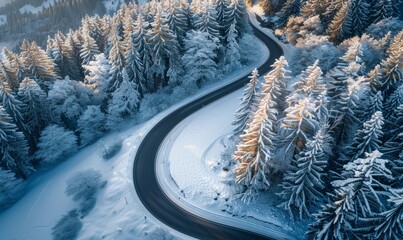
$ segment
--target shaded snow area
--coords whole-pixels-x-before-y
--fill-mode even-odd
[[[182,239],[181,235],[166,227],[147,212],[136,195],[132,180],[132,167],[135,151],[142,138],[151,125],[139,125],[128,129],[124,132],[108,135],[97,143],[83,149],[76,155],[54,169],[42,175],[32,183],[26,196],[13,206],[0,215],[0,240],[51,239],[51,232],[52,228],[60,218],[70,210],[78,207],[78,203],[72,201],[64,192],[67,178],[76,172],[90,169],[99,170],[107,182],[106,186],[99,191],[95,208],[82,220],[83,226],[78,238],[85,239]],[[107,161],[103,160],[99,155],[101,144],[118,138],[124,139],[121,151],[113,158]],[[149,122],[156,122],[155,119]]]
[[[22,199],[13,206],[0,214],[0,240],[22,240],[51,239],[52,227],[69,211],[78,207],[79,203],[75,202],[65,194],[66,181],[72,174],[90,169],[98,170],[107,182],[105,186],[98,191],[96,205],[87,216],[82,219],[83,225],[77,239],[148,239],[152,240],[165,239],[189,239],[189,237],[177,232],[161,223],[147,211],[141,203],[134,188],[132,174],[133,162],[138,145],[149,130],[161,119],[166,116],[173,110],[201,96],[235,80],[237,76],[244,75],[250,73],[254,67],[261,64],[268,56],[267,49],[257,42],[254,46],[259,46],[261,56],[255,56],[255,61],[243,69],[228,75],[225,79],[207,85],[196,94],[165,110],[143,124],[135,126],[130,122],[124,132],[112,133],[102,138],[96,143],[82,149],[78,153],[55,168],[45,173],[40,173],[38,177],[32,180],[28,189],[30,189]],[[123,147],[114,157],[106,161],[100,157],[102,143],[108,143],[117,139],[123,139]],[[205,124],[212,124],[213,119]]]
[[[158,158],[158,169],[161,173],[159,180],[165,191],[171,192],[171,198],[175,199],[182,205],[192,211],[192,206],[196,206],[196,213],[204,212],[216,221],[218,215],[225,217],[231,217],[238,222],[236,224],[254,229],[259,228],[256,232],[269,233],[274,230],[285,233],[289,239],[302,237],[306,229],[301,228],[297,222],[293,223],[287,212],[276,208],[278,199],[273,199],[273,194],[259,194],[257,199],[247,203],[237,197],[239,190],[234,180],[233,170],[235,163],[228,161],[229,157],[225,156],[226,152],[231,153],[233,149],[231,136],[233,115],[239,105],[239,100],[243,90],[239,90],[207,106],[184,120],[169,134],[160,150]],[[223,222],[232,223],[227,219],[223,218]]]
[[[28,13],[30,13],[35,14],[40,12],[44,9],[47,8],[55,3],[56,0],[45,0],[42,4],[38,6],[34,6],[30,4],[28,4],[20,8],[19,10],[21,14]]]

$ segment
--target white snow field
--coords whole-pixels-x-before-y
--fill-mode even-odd
[[[63,215],[74,208],[78,207],[78,203],[74,202],[64,193],[66,185],[66,179],[76,172],[90,169],[99,170],[108,182],[105,187],[98,192],[96,206],[83,220],[83,227],[77,239],[188,239],[190,238],[168,227],[160,222],[149,213],[141,203],[134,188],[132,174],[133,162],[137,147],[148,131],[161,119],[177,108],[205,94],[236,80],[238,76],[250,73],[255,66],[260,65],[268,55],[267,49],[261,44],[257,44],[260,49],[261,56],[256,56],[256,61],[243,69],[233,73],[221,80],[206,86],[193,96],[188,98],[160,113],[145,123],[135,126],[129,123],[125,131],[110,134],[102,138],[96,143],[84,148],[57,167],[43,174],[32,182],[26,195],[13,206],[0,214],[0,240],[42,240],[51,239],[52,228]],[[107,142],[118,138],[123,139],[123,147],[117,155],[108,161],[102,160],[99,154],[99,142]]]

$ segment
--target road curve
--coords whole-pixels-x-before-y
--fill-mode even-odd
[[[168,133],[181,121],[204,106],[216,100],[241,88],[249,81],[247,74],[236,81],[219,89],[205,95],[185,105],[174,111],[164,118],[153,127],[144,138],[137,151],[134,162],[133,171],[133,180],[136,191],[140,199],[149,212],[162,222],[172,228],[189,236],[200,239],[240,239],[244,240],[251,239],[255,240],[260,239],[271,239],[271,238],[246,230],[226,225],[202,218],[183,209],[167,197],[159,186],[156,175],[156,157],[159,147]],[[259,73],[262,75],[267,73],[276,59],[283,55],[282,47],[258,29],[252,25],[254,35],[260,39],[267,47],[270,52],[270,58],[258,68]]]

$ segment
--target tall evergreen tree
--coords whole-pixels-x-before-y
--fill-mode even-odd
[[[232,124],[235,126],[234,133],[236,136],[242,133],[246,128],[249,123],[252,122],[254,114],[257,110],[261,96],[260,95],[261,88],[261,84],[258,78],[259,77],[258,70],[254,69],[249,77],[250,80],[245,89],[242,98],[241,107],[236,111],[235,115],[235,119]]]
[[[111,46],[111,48],[109,54],[109,62],[111,66],[110,73],[110,82],[111,86],[110,90],[113,91],[118,88],[122,80],[122,72],[125,65],[124,48],[121,37],[118,33],[118,31],[117,26],[114,26],[110,36]]]
[[[29,162],[27,141],[22,133],[18,131],[17,127],[10,116],[7,113],[1,104],[0,105],[0,157],[1,157],[0,162],[2,167],[12,171],[20,177],[26,178],[33,169],[30,160]]]
[[[182,62],[185,70],[184,83],[189,86],[200,86],[207,81],[215,78],[217,73],[217,65],[214,60],[216,59],[217,55],[215,51],[218,48],[219,40],[207,32],[195,31],[193,30],[187,33],[187,37],[184,42],[186,51],[182,58]]]
[[[328,159],[328,153],[330,155],[332,139],[325,128],[321,128],[315,135],[312,140],[309,140],[301,153],[293,161],[295,166],[285,175],[284,182],[280,185],[283,189],[280,195],[283,200],[282,207],[292,212],[293,207],[297,208],[301,219],[306,215],[311,215],[311,207],[318,203],[323,197],[322,191],[325,187],[324,178],[325,173],[324,169],[326,168]]]

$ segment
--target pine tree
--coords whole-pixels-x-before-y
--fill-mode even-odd
[[[100,52],[98,47],[94,39],[90,36],[88,32],[85,32],[84,37],[84,39],[81,51],[80,52],[80,56],[82,59],[82,64],[85,65],[89,63],[91,61],[95,60],[95,55],[99,54]]]
[[[324,1],[320,0],[307,0],[303,5],[301,9],[301,15],[307,18],[308,18],[325,13],[326,4]]]
[[[397,34],[388,50],[389,55],[387,59],[382,60],[380,72],[382,81],[382,87],[383,91],[386,96],[389,92],[394,90],[400,84],[402,80],[403,64],[402,57],[403,59],[403,39],[401,34]]]
[[[354,137],[352,145],[348,149],[351,154],[353,160],[354,160],[360,157],[364,157],[365,153],[369,153],[380,149],[380,145],[383,144],[381,140],[383,135],[382,129],[384,122],[383,116],[381,111],[376,111],[368,121],[364,122],[362,128],[358,130]]]
[[[80,64],[79,57],[80,49],[78,45],[76,43],[74,39],[74,34],[73,32],[69,32],[63,45],[62,49],[62,53],[64,61],[64,67],[61,68],[62,77],[64,77],[68,76],[72,79],[76,79],[78,80],[82,78],[79,65]]]
[[[106,124],[107,129],[113,129],[118,128],[121,123],[125,120],[132,118],[134,116],[139,105],[139,95],[136,84],[129,81],[129,78],[125,69],[123,71],[123,77],[121,85],[113,92],[112,97],[109,103],[108,110],[108,114]]]
[[[15,173],[20,177],[26,178],[33,169],[29,160],[28,153],[28,149],[27,142],[23,134],[19,132],[11,117],[7,113],[0,103],[0,155],[1,159],[0,160],[1,166],[5,169],[11,170]]]
[[[322,74],[323,74],[319,66],[319,60],[318,60],[311,66],[310,66],[304,71],[301,74],[300,80],[292,85],[295,90],[287,97],[288,106],[298,103],[298,101],[305,98],[309,98],[314,101],[318,100],[319,96],[325,95],[326,91],[326,86],[323,82]]]
[[[273,100],[276,104],[277,111],[280,113],[284,112],[286,105],[285,99],[288,92],[286,88],[287,84],[291,77],[289,76],[291,72],[287,69],[288,63],[284,56],[279,57],[272,66],[272,70],[264,77],[265,82],[263,84],[263,93],[270,93]]]
[[[12,69],[8,66],[2,61],[0,61],[0,81],[2,82],[6,82],[12,91],[13,90],[17,88],[19,83],[13,74]]]
[[[388,122],[388,131],[384,131],[387,135],[387,139],[382,147],[382,153],[383,151],[386,155],[391,156],[394,158],[398,158],[398,154],[403,150],[403,104],[400,104],[395,110],[393,114]]]
[[[346,164],[342,173],[342,180],[336,180],[332,182],[333,187],[339,188],[342,187],[348,187],[356,190],[355,207],[355,212],[357,212],[357,219],[359,216],[364,217],[371,216],[374,212],[378,212],[384,209],[383,201],[383,197],[390,187],[384,183],[393,179],[391,172],[388,168],[389,160],[383,159],[382,154],[377,150],[366,154],[365,158],[358,158]]]
[[[149,41],[151,42],[152,46],[152,56],[153,62],[152,71],[154,75],[154,90],[155,92],[161,83],[162,87],[167,85],[166,72],[168,69],[169,59],[172,54],[177,50],[177,44],[175,40],[175,36],[166,23],[166,19],[164,19],[160,12],[162,10],[158,10],[156,15],[152,24],[152,28],[149,33],[150,35]]]
[[[259,77],[258,70],[254,69],[249,77],[250,80],[245,89],[243,95],[242,99],[241,106],[235,113],[235,119],[232,124],[236,127],[233,132],[236,137],[243,132],[246,128],[249,123],[252,122],[254,114],[257,110],[261,96],[260,97],[261,86],[260,82],[258,78]]]
[[[393,11],[392,0],[379,0],[375,1],[372,1],[371,12],[371,20],[375,23],[387,18],[391,17],[393,15]]]
[[[301,0],[287,0],[281,10],[278,14],[279,19],[278,19],[277,23],[280,28],[285,26],[287,24],[289,17],[293,15],[298,16],[300,12],[301,6]]]
[[[281,121],[280,137],[282,141],[281,142],[281,149],[285,148],[282,154],[283,159],[291,159],[294,155],[299,153],[303,148],[309,139],[313,137],[316,131],[319,130],[319,123],[317,118],[315,114],[316,109],[314,103],[307,99],[302,99],[296,104],[287,108],[285,111],[286,115]]]
[[[384,114],[386,119],[390,119],[393,114],[398,107],[399,105],[403,104],[403,84],[402,84],[387,98],[384,109]]]
[[[8,114],[11,116],[15,123],[25,131],[30,132],[31,129],[29,127],[26,123],[26,120],[24,114],[25,107],[26,107],[24,103],[23,103],[17,98],[9,87],[7,83],[8,82],[0,82],[0,102]]]
[[[273,167],[273,163],[271,161],[274,149],[274,144],[272,140],[275,139],[274,134],[275,134],[274,129],[278,113],[275,108],[271,107],[275,104],[270,93],[266,93],[261,100],[257,111],[253,117],[252,121],[248,126],[244,133],[240,137],[240,141],[232,158],[238,162],[235,170],[236,182],[246,188],[244,195],[244,199],[247,200],[254,197],[258,189],[266,189],[270,184],[267,178],[268,173]]]
[[[354,236],[352,223],[353,223],[355,217],[355,213],[353,212],[355,205],[354,207],[355,190],[348,188],[335,189],[335,194],[330,195],[330,197],[333,201],[324,205],[320,211],[316,214],[314,214],[315,218],[315,222],[309,226],[309,230],[306,234],[312,239],[319,240],[335,240],[350,239],[350,237]]]
[[[215,78],[217,73],[217,65],[214,60],[216,59],[217,55],[215,51],[218,48],[219,40],[207,32],[202,32],[193,30],[188,32],[186,38],[184,42],[185,46],[185,52],[182,58],[182,62],[185,70],[184,83],[189,86],[200,86],[204,83],[210,80]]]
[[[251,32],[251,28],[249,24],[248,17],[246,9],[247,9],[244,0],[232,0],[225,17],[226,18],[226,22],[223,26],[225,35],[228,35],[229,29],[229,27],[233,24],[235,24],[239,37],[245,36],[243,35]]]
[[[93,142],[102,136],[105,129],[105,122],[106,118],[105,114],[101,111],[100,107],[92,105],[87,107],[87,108],[80,117],[77,122],[78,126],[77,125],[77,130],[80,136],[80,142],[81,146],[85,146]]]
[[[327,132],[326,128],[322,128],[314,135],[313,140],[309,140],[301,153],[293,160],[295,167],[285,175],[284,182],[280,185],[283,189],[279,195],[281,196],[283,200],[282,207],[292,212],[293,206],[297,208],[301,219],[306,215],[310,216],[311,212],[310,207],[316,204],[323,198],[322,190],[325,188],[324,177],[328,159],[328,155],[331,151],[331,142],[332,140],[330,136]]]
[[[236,29],[235,27],[235,23],[233,23],[230,28],[229,32],[226,39],[227,43],[225,51],[224,61],[223,72],[229,72],[233,70],[236,70],[241,68],[240,58],[240,51],[239,46],[237,42],[237,38],[238,34]]]
[[[143,65],[143,75],[146,83],[145,83],[147,91],[145,92],[150,92],[154,90],[153,78],[151,70],[152,65],[151,54],[151,50],[148,43],[148,38],[149,38],[144,21],[143,22],[143,17],[140,13],[135,23],[135,30],[133,34],[133,42],[134,46],[139,54],[141,61]]]
[[[368,20],[370,6],[369,5],[365,0],[350,0],[351,2],[350,9],[349,7],[347,21],[346,23],[349,29],[350,36],[355,35],[361,35],[369,24],[369,18]]]
[[[8,170],[4,170],[4,169],[0,167],[0,192],[2,193],[0,196],[0,211],[14,203],[16,199],[18,199],[19,196],[22,189],[22,180],[17,178],[16,177],[14,173]]]
[[[220,32],[220,26],[217,21],[218,17],[215,9],[208,6],[205,6],[203,12],[194,15],[194,24],[195,30],[203,32],[208,32],[211,37],[214,37],[221,40],[222,38]]]
[[[110,90],[113,91],[118,88],[122,80],[122,71],[125,65],[124,48],[121,38],[118,32],[117,26],[114,26],[110,36],[111,46],[111,48],[109,54],[109,62],[111,66],[110,73],[109,72],[110,78],[110,82],[111,86]]]
[[[109,81],[110,79],[109,74],[111,67],[108,60],[103,53],[98,55],[97,54],[95,61],[90,61],[88,65],[83,66],[87,73],[84,81],[86,85],[92,89],[93,100],[95,105],[104,105],[107,97],[107,93],[109,90],[110,83]]]
[[[41,161],[41,163],[52,164],[58,163],[77,151],[77,138],[72,131],[68,130],[63,127],[56,125],[49,125],[42,131],[39,140],[38,146],[38,150],[35,154],[35,157]]]
[[[34,80],[29,78],[25,78],[21,83],[18,90],[18,95],[20,98],[22,103],[25,104],[26,108],[24,108],[24,115],[27,120],[27,124],[30,130],[30,135],[33,145],[36,145],[40,132],[46,125],[50,121],[51,117],[48,111],[48,106],[46,96],[46,94]]]
[[[2,53],[3,57],[5,60],[5,65],[8,69],[9,72],[11,72],[11,77],[14,77],[15,79],[14,81],[18,83],[21,81],[22,81],[24,75],[25,69],[23,66],[22,60],[17,54],[12,52],[6,48],[4,48]]]
[[[127,73],[129,77],[130,81],[134,82],[139,88],[139,92],[142,97],[148,90],[147,82],[146,81],[144,75],[143,76],[144,70],[143,63],[141,62],[140,55],[136,48],[133,36],[130,36],[129,46],[128,47],[125,58],[126,60],[126,65]]]
[[[27,76],[33,78],[37,81],[39,85],[45,86],[49,85],[44,81],[54,80],[56,77],[55,68],[55,64],[51,60],[43,49],[41,49],[34,41],[31,45],[26,41],[24,41],[21,47],[21,56],[23,60],[23,64],[25,69],[27,69]]]
[[[175,1],[171,6],[169,10],[167,21],[168,21],[168,25],[173,32],[176,36],[179,43],[182,43],[186,35],[186,33],[189,29],[189,21],[186,9],[188,5],[189,4],[178,1]]]
[[[348,28],[345,24],[346,19],[347,21],[347,15],[349,8],[349,3],[345,2],[337,12],[335,16],[329,25],[327,32],[330,40],[337,43],[341,42],[345,38],[351,36]]]
[[[379,219],[378,224],[375,228],[375,238],[378,239],[395,239],[395,240],[403,238],[403,228],[402,224],[403,216],[403,189],[391,190],[392,194],[389,198],[388,201],[392,207],[390,209],[381,213]]]

